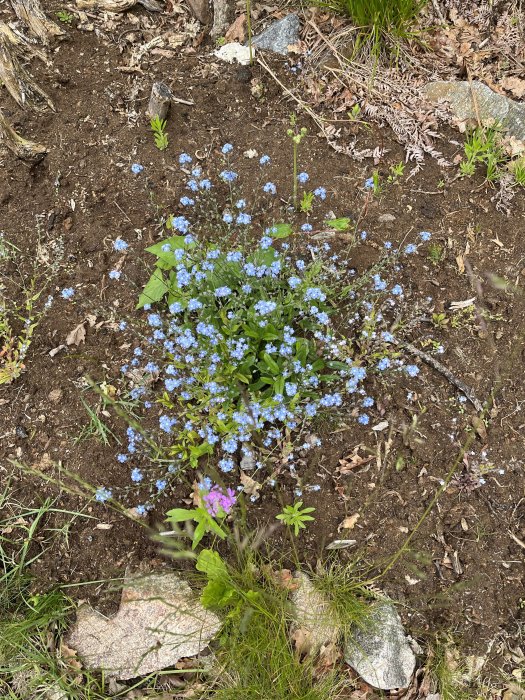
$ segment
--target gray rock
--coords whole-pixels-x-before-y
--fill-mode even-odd
[[[398,688],[407,688],[410,684],[416,662],[415,656],[411,648],[399,616],[393,604],[389,603],[378,603],[372,613],[365,630],[357,630],[348,644],[344,652],[345,660],[369,685],[382,690],[392,690]]]
[[[297,14],[292,13],[281,19],[271,24],[268,28],[258,35],[252,38],[252,44],[261,49],[266,49],[278,53],[286,55],[288,52],[288,46],[297,43],[299,39],[300,20]]]
[[[323,644],[337,641],[340,633],[340,629],[331,615],[329,607],[323,595],[315,589],[309,578],[304,573],[298,572],[296,578],[300,584],[292,594],[292,601],[294,608],[295,629],[300,629],[307,637],[307,645],[312,653],[317,652]]]
[[[484,84],[478,81],[472,81],[472,88],[468,81],[437,81],[428,84],[422,88],[423,95],[432,102],[448,102],[452,111],[458,119],[477,123],[478,113],[481,121],[494,120],[501,123],[508,131],[509,135],[521,140],[525,140],[525,105],[497,93]]]
[[[392,214],[388,213],[386,213],[379,216],[378,221],[380,223],[391,223],[395,221],[396,220],[396,216]]]
[[[181,658],[191,657],[200,653],[219,630],[220,623],[217,617],[203,608],[186,582],[180,579],[173,573],[163,574],[153,574],[129,579],[123,589],[120,607],[116,615],[109,619],[87,605],[79,608],[76,622],[67,639],[68,645],[77,651],[88,669],[105,671],[109,679],[126,680],[171,667]]]

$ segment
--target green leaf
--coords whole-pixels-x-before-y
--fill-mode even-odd
[[[161,300],[168,290],[168,287],[164,279],[162,271],[159,269],[155,269],[149,280],[145,286],[139,298],[136,308],[138,309],[142,308],[145,304],[157,302]]]
[[[218,580],[211,580],[202,591],[201,598],[202,605],[206,608],[219,608],[224,607],[230,603],[235,596],[236,590],[226,581],[216,579]]]
[[[196,510],[193,510],[177,508],[171,510],[166,513],[167,519],[173,522],[181,522],[194,519],[194,517],[196,514]]]
[[[196,563],[196,569],[201,572],[206,574],[209,580],[224,579],[229,577],[227,568],[225,563],[216,551],[208,549],[204,549],[198,555]]]
[[[269,369],[275,374],[278,375],[282,372],[281,371],[278,364],[277,363],[268,353],[264,353],[263,356],[264,361]]]
[[[351,219],[347,217],[332,219],[324,221],[324,225],[332,229],[340,231],[344,231],[349,228],[351,223]]]
[[[293,231],[291,225],[286,223],[281,223],[273,225],[270,229],[270,233],[269,231],[271,237],[277,239],[281,239],[286,238],[291,235]]]
[[[192,544],[192,550],[196,549],[196,548],[206,533],[207,529],[205,521],[201,521],[198,525],[194,532]]]
[[[161,241],[147,248],[146,251],[154,255],[158,258],[166,262],[173,264],[175,263],[175,259],[173,253],[174,250],[189,247],[185,242],[185,236],[177,235]],[[166,244],[170,244],[171,250],[169,251],[163,251],[162,249]]]

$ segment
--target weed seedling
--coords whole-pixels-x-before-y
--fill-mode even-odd
[[[303,504],[301,500],[292,505],[284,506],[283,511],[275,517],[282,521],[289,527],[293,528],[295,537],[299,536],[299,531],[306,528],[306,522],[315,520],[315,518],[308,514],[315,511],[315,508],[311,507],[302,508]]]
[[[437,243],[431,243],[429,247],[428,255],[429,261],[434,265],[438,265],[443,259],[444,250],[442,246]]]
[[[56,15],[60,22],[67,24],[71,24],[74,18],[74,15],[70,13],[66,10],[61,10],[56,13]]]
[[[154,139],[156,147],[161,151],[165,150],[168,146],[168,136],[166,132],[166,120],[161,120],[157,114],[154,118],[152,118],[150,123],[151,129],[154,135]]]

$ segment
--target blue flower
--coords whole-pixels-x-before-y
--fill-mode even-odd
[[[374,179],[375,178],[371,177],[367,179],[364,184],[364,188],[369,190],[374,188]]]
[[[374,404],[374,400],[372,397],[366,396],[363,400],[361,405],[366,408],[372,407]]]
[[[374,276],[373,274],[374,285],[374,289],[377,291],[382,291],[386,288],[387,284],[384,280],[382,280],[379,274],[375,274]]]
[[[301,280],[299,277],[293,276],[288,279],[288,283],[291,288],[294,289],[301,284]]]
[[[362,425],[368,425],[368,424],[370,420],[369,416],[365,413],[362,414],[358,416],[358,422]]]
[[[142,471],[138,468],[134,468],[131,473],[131,479],[133,482],[138,483],[142,481],[143,479],[143,475]]]
[[[210,180],[206,178],[201,181],[200,180],[199,187],[204,190],[209,190],[212,188],[212,184]]]
[[[221,471],[225,473],[227,473],[231,472],[234,468],[234,463],[232,459],[230,458],[224,458],[219,461],[218,465]]]
[[[186,187],[192,191],[193,192],[197,192],[199,189],[198,183],[193,179],[192,179],[187,182]]]
[[[285,385],[285,391],[287,395],[288,396],[292,397],[293,396],[297,393],[297,385],[296,383],[286,382]]]
[[[406,373],[411,377],[416,377],[420,372],[420,368],[416,365],[407,365],[405,368]]]
[[[119,236],[113,243],[113,247],[115,251],[120,252],[127,250],[129,246],[127,242],[121,238]]]
[[[301,227],[301,230],[304,232],[311,232],[313,229],[312,225],[308,223],[304,223]]]
[[[204,306],[203,305],[199,300],[195,299],[190,299],[187,307],[189,311],[194,311],[202,308]]]
[[[181,165],[192,162],[192,159],[190,155],[186,153],[182,153],[181,155],[180,153],[178,160]]]
[[[170,313],[175,314],[180,313],[183,309],[182,304],[179,302],[173,302],[169,305],[169,309]]]
[[[384,248],[387,250],[390,250],[392,247],[392,243],[390,241],[386,241],[384,244]]]
[[[241,262],[243,258],[243,256],[242,252],[238,251],[229,251],[226,256],[226,260],[229,262]]]
[[[118,462],[120,463],[124,463],[128,461],[128,456],[125,454],[118,454],[117,457]]]
[[[261,248],[261,249],[265,250],[269,248],[272,244],[273,243],[273,239],[271,237],[267,236],[263,236],[260,240],[259,244]]]
[[[232,182],[236,180],[238,176],[239,175],[235,172],[230,170],[225,170],[220,173],[220,178],[226,182]]]
[[[397,284],[392,288],[391,293],[395,296],[402,296],[404,292],[403,293],[403,288],[398,284]]]
[[[247,294],[251,293],[252,289],[251,285],[247,284],[244,284],[241,289],[242,289],[243,292]]]
[[[378,362],[377,367],[380,371],[383,371],[389,368],[391,365],[390,359],[385,357],[386,358],[383,358]]]
[[[233,150],[233,145],[229,143],[227,143],[222,146],[221,151],[225,155],[229,153]]]
[[[111,490],[104,487],[100,487],[96,490],[95,494],[95,498],[98,502],[103,503],[110,499],[112,496],[112,492]]]
[[[361,240],[364,241],[365,241],[368,235],[366,231],[362,231],[360,235]]]
[[[127,327],[127,325],[128,325],[126,321],[121,321],[118,326],[120,331],[124,331]]]
[[[158,479],[155,484],[158,491],[158,492],[162,492],[166,488],[167,484],[167,481],[166,480]]]
[[[321,200],[325,200],[326,198],[327,193],[325,188],[323,187],[318,187],[313,192],[315,196],[320,198]]]
[[[236,219],[236,223],[240,225],[249,225],[251,222],[251,216],[244,212],[240,212],[242,213],[239,213]]]
[[[431,233],[426,231],[422,231],[419,235],[422,241],[425,242],[429,241],[431,237],[432,234]]]
[[[171,433],[172,427],[176,423],[176,419],[171,418],[166,415],[161,415],[159,419],[159,425],[160,429],[167,433]]]
[[[271,313],[276,309],[277,305],[274,301],[269,301],[261,300],[254,305],[254,309],[256,313],[263,316],[267,315]]]
[[[224,287],[220,287],[215,290],[215,297],[220,298],[229,296],[232,292],[232,290],[227,286],[222,286]]]
[[[142,164],[135,163],[131,165],[131,170],[133,174],[139,174],[144,170],[144,166],[140,165]]]
[[[121,271],[114,269],[109,272],[109,278],[115,280],[119,280],[121,276]]]
[[[263,187],[263,191],[270,194],[275,195],[277,190],[275,184],[271,182],[267,182]]]
[[[233,217],[231,213],[229,212],[224,212],[223,217],[222,217],[224,222],[228,224],[231,224],[233,221]]]
[[[304,172],[300,172],[297,177],[298,181],[302,184],[306,183],[309,179],[309,177],[308,173]]]
[[[408,244],[405,248],[404,250],[405,254],[411,254],[416,253],[417,249],[417,246],[414,244]]]
[[[68,287],[69,288],[64,288],[61,292],[62,299],[63,298],[67,300],[71,299],[74,295],[75,293],[75,289]]]
[[[235,206],[239,209],[242,209],[246,207],[246,200],[244,199],[240,199],[236,202]]]
[[[186,196],[184,196],[179,199],[181,205],[186,206],[191,206],[195,204],[195,200],[191,198]]]
[[[309,287],[306,291],[304,297],[304,301],[318,300],[322,302],[326,300],[326,295],[320,288],[316,287]]]
[[[271,159],[270,158],[268,155],[262,155],[259,161],[260,165],[264,165],[269,163]]]
[[[190,222],[183,216],[171,217],[171,225],[173,229],[178,231],[184,234],[186,234],[190,226]]]
[[[148,324],[152,327],[162,327],[163,324],[162,319],[159,314],[155,313],[151,314],[148,314],[147,321],[148,319]]]

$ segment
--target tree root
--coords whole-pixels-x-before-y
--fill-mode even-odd
[[[13,129],[0,110],[0,142],[5,142],[5,145],[19,158],[25,161],[35,163],[40,161],[48,152],[45,146],[32,142],[23,138]]]
[[[46,45],[54,38],[60,38],[65,36],[65,32],[55,23],[46,17],[40,6],[39,0],[11,0],[11,4],[18,18],[26,24],[31,34],[37,37]]]

